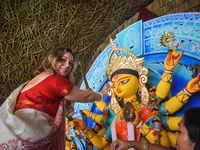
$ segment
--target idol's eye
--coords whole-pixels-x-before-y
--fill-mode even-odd
[[[121,81],[119,84],[119,85],[123,85],[127,83],[129,80],[128,78],[127,80]]]

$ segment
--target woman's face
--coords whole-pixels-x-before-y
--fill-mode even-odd
[[[59,74],[64,77],[68,75],[70,72],[72,70],[74,61],[73,56],[70,52],[66,52],[62,57],[62,59],[56,63],[56,67],[58,70],[58,74]]]
[[[125,99],[126,98],[130,98],[134,95],[135,95],[138,89],[139,85],[138,80],[134,75],[128,74],[116,74],[112,79],[112,81],[113,89],[115,93],[117,96]]]
[[[188,133],[187,129],[184,124],[184,116],[181,121],[180,120],[178,130],[175,134],[177,138],[176,145],[177,143],[176,149],[179,150],[193,150],[195,143],[191,141],[188,135]]]

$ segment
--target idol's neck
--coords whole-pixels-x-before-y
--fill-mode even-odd
[[[136,95],[131,95],[133,96],[127,97],[122,98],[124,99],[124,102],[133,101],[134,101],[138,98],[137,97]]]

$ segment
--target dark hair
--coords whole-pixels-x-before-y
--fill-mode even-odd
[[[118,69],[120,70],[116,70],[116,71],[112,73],[111,78],[112,79],[114,75],[119,74],[131,74],[138,78],[139,78],[139,75],[137,71],[132,69]]]
[[[192,107],[188,109],[187,109],[184,114],[184,124],[188,132],[188,135],[191,141],[195,143],[194,150],[200,150],[200,107]]]
[[[58,72],[58,71],[56,67],[56,63],[61,60],[63,55],[67,52],[70,52],[72,54],[74,61],[73,66],[71,72],[65,77],[68,79],[73,82],[74,82],[74,78],[73,74],[75,70],[77,65],[76,58],[74,54],[70,48],[64,47],[58,47],[53,49],[47,54],[47,55],[44,59],[41,66],[35,71],[35,74],[38,74],[44,71],[54,74],[57,74]]]

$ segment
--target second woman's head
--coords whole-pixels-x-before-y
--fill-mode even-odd
[[[180,122],[179,124],[179,128],[177,134],[176,132],[177,140],[177,150],[200,150],[200,107],[191,107],[185,111],[184,116]]]

